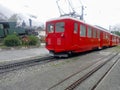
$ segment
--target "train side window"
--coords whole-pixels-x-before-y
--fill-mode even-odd
[[[93,37],[96,38],[96,30],[94,28],[93,33]]]
[[[97,30],[95,30],[95,38],[97,38]]]
[[[77,33],[78,31],[78,24],[76,23],[74,23],[74,33]]]
[[[107,39],[110,39],[110,37],[108,33],[107,35]]]
[[[64,32],[64,28],[65,24],[64,22],[58,22],[57,24],[56,22],[55,28],[55,32]]]
[[[106,35],[106,39],[109,39],[109,35],[107,33]]]
[[[2,23],[1,25],[0,23],[0,29],[3,29],[4,28]]]
[[[100,38],[100,32],[101,31],[97,30],[97,38]]]
[[[54,25],[52,24],[48,24],[47,27],[47,32],[49,33],[53,33],[54,31]]]
[[[106,33],[104,33],[104,39],[106,39]]]
[[[98,38],[98,30],[96,30],[96,38]]]
[[[114,37],[112,35],[112,41],[114,41]]]
[[[104,39],[106,39],[107,35],[108,34],[104,33]]]
[[[105,35],[103,31],[102,33],[103,33],[102,37],[103,36],[103,40],[105,36],[104,35]]]
[[[107,33],[105,33],[105,40],[107,37]]]
[[[87,37],[88,35],[88,37],[92,37],[92,28],[90,27],[88,27]]]
[[[80,25],[80,36],[86,36],[86,29],[85,25]]]
[[[103,33],[103,38],[106,39],[106,33]]]

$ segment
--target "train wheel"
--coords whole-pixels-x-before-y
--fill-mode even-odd
[[[71,50],[69,53],[68,51],[68,57],[71,57],[73,54]]]

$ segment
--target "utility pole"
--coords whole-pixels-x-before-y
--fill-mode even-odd
[[[59,1],[61,0],[57,0],[57,2],[56,0],[57,6],[61,17],[62,13],[60,7],[58,3],[58,1]]]
[[[81,13],[80,20],[84,20],[84,6],[82,6]]]
[[[80,20],[84,21],[84,6],[82,5],[81,10],[81,14],[82,15],[78,14],[77,13],[73,7],[72,4],[73,3],[69,1],[71,0],[67,0],[69,5],[70,10],[71,9],[70,13],[65,13],[60,7],[58,2],[61,0],[56,0],[57,6],[61,17],[62,16],[70,16],[76,18],[78,17]],[[82,4],[81,1],[79,2]],[[62,13],[63,13],[63,14],[62,15]]]

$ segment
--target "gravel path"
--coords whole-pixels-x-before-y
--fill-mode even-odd
[[[118,62],[115,66],[114,64],[114,67],[112,69],[102,81],[96,89],[97,90],[120,90],[120,58]]]
[[[47,64],[43,65],[38,65],[31,67],[30,67],[16,71],[11,72],[6,74],[1,74],[0,77],[0,90],[46,90],[52,86],[53,85],[67,77],[72,74],[76,72],[85,67],[87,66],[85,65],[89,65],[96,61],[102,57],[108,55],[111,51],[113,49],[104,51],[106,50],[104,50],[99,52],[94,52],[88,53],[79,57],[72,58],[66,59],[64,59],[60,61],[51,62]],[[61,90],[59,87],[57,90]]]
[[[32,49],[28,48],[26,50],[26,48],[15,50],[17,49],[7,50],[0,51],[0,65],[1,63],[12,62],[19,61],[23,59],[26,60],[24,59],[29,59],[35,57],[40,57],[41,55],[41,57],[49,54],[48,50],[43,47],[39,47],[41,48],[30,48]]]

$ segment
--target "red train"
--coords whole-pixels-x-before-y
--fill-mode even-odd
[[[95,49],[102,49],[104,47],[114,46],[119,44],[120,42],[120,37],[111,33],[107,31],[102,28],[100,28],[96,26],[92,26],[80,20],[70,17],[61,17],[59,18],[47,21],[46,24],[46,47],[49,51],[51,53],[56,56],[56,55],[65,56],[74,53],[82,52]]]

